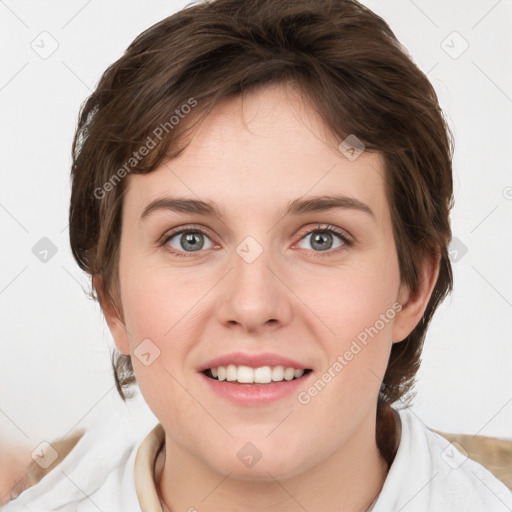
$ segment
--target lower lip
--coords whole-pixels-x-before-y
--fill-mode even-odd
[[[313,372],[312,371],[300,378],[289,381],[284,381],[266,384],[243,384],[227,381],[219,381],[208,377],[200,372],[200,376],[210,388],[210,389],[220,396],[229,400],[239,405],[261,405],[266,404],[288,397],[292,395],[296,396],[300,390],[305,388],[309,379]]]

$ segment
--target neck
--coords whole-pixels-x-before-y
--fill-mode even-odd
[[[253,481],[234,479],[211,470],[187,450],[175,443],[166,435],[165,447],[155,469],[155,477],[165,511],[189,510],[234,512],[242,509],[248,512],[272,511],[287,512],[302,510],[337,510],[341,512],[366,512],[379,493],[386,478],[389,464],[378,450],[375,432],[375,415],[358,428],[354,435],[337,450],[311,469],[291,478],[279,481],[272,479]],[[390,437],[395,438],[397,422]]]

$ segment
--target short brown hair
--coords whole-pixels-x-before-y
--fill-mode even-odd
[[[176,156],[187,146],[187,132],[221,100],[272,83],[293,83],[314,107],[329,130],[340,142],[353,133],[369,150],[381,152],[385,162],[386,184],[402,281],[415,291],[419,284],[419,266],[431,253],[440,257],[440,272],[424,316],[406,340],[394,344],[379,396],[379,404],[392,404],[411,389],[419,364],[424,337],[434,311],[452,287],[452,272],[447,248],[451,237],[449,214],[452,204],[452,138],[432,85],[397,40],[386,21],[354,0],[216,0],[189,6],[141,33],[120,58],[105,71],[95,91],[83,105],[73,145],[72,187],[70,214],[70,238],[73,254],[80,267],[92,276],[100,276],[103,286],[92,296],[119,306],[118,264],[125,174],[150,173],[166,159]],[[123,390],[135,381],[130,357],[114,352],[112,361],[118,390],[125,399]],[[151,140],[157,145],[142,157],[137,151]],[[186,122],[171,123],[172,116],[183,118]],[[195,101],[188,115],[179,115]]]

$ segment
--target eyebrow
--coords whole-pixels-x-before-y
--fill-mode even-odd
[[[297,215],[315,212],[321,212],[335,209],[350,210],[356,210],[367,214],[375,218],[375,215],[369,206],[357,199],[345,196],[335,195],[317,196],[304,199],[300,198],[290,201],[283,211],[282,216],[291,215]],[[155,212],[162,210],[168,210],[181,213],[193,213],[208,216],[214,216],[223,219],[224,214],[214,201],[204,201],[191,198],[181,197],[166,196],[157,199],[148,204],[144,209],[140,218],[141,222]]]

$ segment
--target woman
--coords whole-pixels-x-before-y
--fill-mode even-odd
[[[85,434],[66,458],[37,483],[22,492],[5,510],[130,510],[269,511],[506,510],[512,503],[510,492],[484,468],[466,458],[407,411],[392,407],[412,386],[429,320],[453,284],[447,246],[451,238],[449,215],[452,202],[451,139],[432,85],[406,54],[385,22],[356,1],[217,0],[187,8],[146,30],[107,71],[82,110],[74,144],[70,222],[71,249],[80,267],[89,273],[118,350],[114,367],[120,395],[135,381],[159,423],[142,443],[120,433],[124,419]]]

